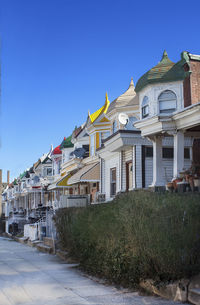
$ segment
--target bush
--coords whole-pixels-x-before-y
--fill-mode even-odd
[[[81,208],[68,208],[60,210],[56,213],[55,221],[61,244],[70,254],[79,260],[84,269],[93,274],[105,277],[117,283],[128,285],[132,285],[137,284],[140,280],[150,278],[160,281],[168,281],[190,276],[200,272],[200,198],[199,194],[171,194],[167,193],[161,194],[144,191],[135,191],[123,195],[119,195],[112,203],[108,203]]]

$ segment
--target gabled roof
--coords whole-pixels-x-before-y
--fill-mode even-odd
[[[108,110],[109,104],[110,106],[110,101],[108,100],[108,96],[106,92],[106,97],[104,106],[99,109],[93,113],[92,114],[88,113],[89,118],[91,123],[92,123],[103,113],[105,113],[106,114]]]
[[[48,161],[52,161],[52,160],[48,154],[43,160],[42,163],[43,164],[47,163]]]
[[[138,81],[135,88],[136,92],[137,92],[143,89],[147,85],[156,83],[174,81],[183,80],[188,74],[189,73],[185,72],[183,66],[186,62],[183,52],[181,60],[176,63],[174,63],[170,60],[166,51],[164,51],[163,54],[161,61],[155,66],[143,75]]]

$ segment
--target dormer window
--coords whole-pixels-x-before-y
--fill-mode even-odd
[[[146,95],[143,99],[142,104],[142,118],[144,118],[148,116],[149,114],[149,100],[147,96]]]
[[[112,131],[114,134],[117,130],[117,121],[115,120],[112,125]]]
[[[177,107],[177,100],[176,96],[174,92],[170,90],[165,90],[167,91],[162,92],[158,98],[159,110],[160,113],[171,113],[175,111]]]

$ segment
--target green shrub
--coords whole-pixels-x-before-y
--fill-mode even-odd
[[[135,191],[123,195],[119,195],[112,203],[108,203],[81,208],[67,208],[58,211],[55,218],[57,229],[62,246],[69,251],[70,254],[78,259],[83,267],[89,272],[96,275],[103,276],[117,283],[132,285],[137,284],[139,280],[149,278],[165,281],[178,279],[184,277],[189,277],[194,274],[200,272],[200,198],[199,194],[171,194],[167,193],[161,194],[144,191]]]

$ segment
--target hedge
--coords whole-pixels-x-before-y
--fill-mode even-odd
[[[71,256],[79,260],[82,267],[87,271],[92,274],[104,277],[114,282],[124,285],[136,285],[140,280],[149,278],[160,281],[168,281],[192,276],[200,271],[200,194],[172,194],[166,193],[162,194],[144,191],[134,191],[129,193],[117,196],[113,202],[90,206],[83,208],[68,208],[56,211],[55,221],[60,241],[63,248],[68,251]]]

